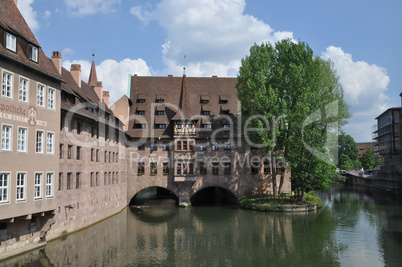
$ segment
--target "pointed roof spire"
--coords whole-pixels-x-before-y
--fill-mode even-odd
[[[188,92],[186,75],[184,74],[183,76],[181,89],[181,93],[179,101],[179,110],[176,114],[172,119],[173,120],[186,120],[190,119],[189,103],[189,99]]]
[[[96,82],[98,81],[97,78],[96,69],[94,61],[94,57],[95,55],[94,50],[94,46],[92,49],[92,61],[88,83],[89,86],[94,87]]]

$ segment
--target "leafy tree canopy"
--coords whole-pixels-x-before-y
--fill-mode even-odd
[[[258,143],[268,151],[283,156],[290,164],[292,175],[292,187],[300,192],[318,189],[328,189],[331,181],[335,163],[338,158],[333,158],[330,152],[336,149],[338,126],[343,126],[350,115],[344,97],[342,88],[332,62],[314,56],[312,49],[304,42],[293,42],[290,38],[277,42],[274,46],[269,43],[255,44],[250,49],[250,54],[243,59],[239,72],[237,88],[242,107],[248,114],[244,120],[245,126],[258,129],[246,134],[246,138]]]

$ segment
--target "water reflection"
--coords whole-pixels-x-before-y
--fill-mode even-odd
[[[58,240],[48,243],[45,249],[35,251],[1,263],[0,266],[68,266],[249,266],[276,266],[280,265],[299,266],[349,266],[353,265],[366,266],[398,266],[402,261],[402,210],[395,201],[387,197],[373,194],[370,190],[358,189],[347,186],[340,185],[321,195],[325,203],[324,208],[315,214],[303,214],[265,213],[231,208],[215,207],[196,207],[185,209],[174,206],[153,206],[129,208],[113,217],[87,229],[69,236],[64,240]]]

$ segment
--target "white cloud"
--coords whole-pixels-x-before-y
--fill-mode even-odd
[[[249,49],[254,43],[273,42],[287,37],[292,38],[292,32],[276,32],[267,24],[250,15],[244,14],[245,6],[245,0],[203,0],[197,1],[175,0],[162,0],[151,10],[141,6],[135,6],[129,11],[145,24],[155,20],[167,31],[167,37],[162,47],[162,56],[167,68],[160,73],[167,74],[181,75],[184,62],[183,56],[187,54],[187,74],[197,76],[208,76],[212,75],[227,76],[236,76],[242,58],[249,53]]]
[[[75,15],[81,16],[86,15],[92,15],[98,13],[110,13],[115,12],[121,1],[122,0],[64,0],[64,2],[70,11]]]
[[[353,61],[351,54],[346,53],[339,47],[330,46],[322,54],[322,59],[331,59],[334,63],[342,85],[344,89],[346,102],[351,106],[352,117],[349,121],[349,124],[345,127],[348,134],[355,138],[356,141],[371,141],[371,128],[375,123],[375,118],[387,109],[389,99],[386,93],[390,79],[385,69],[374,64],[369,64],[363,61]]]
[[[62,51],[62,55],[64,55],[68,54],[73,55],[74,54],[74,50],[70,48],[64,48]]]
[[[47,9],[44,13],[43,17],[44,19],[48,19],[51,15],[52,13],[49,11]]]
[[[31,4],[35,1],[33,0],[19,0],[18,2],[18,6],[19,10],[23,16],[30,28],[33,32],[39,30],[40,26],[38,21],[37,20],[37,14],[33,9],[31,6]]]
[[[108,59],[100,63],[100,65],[96,66],[97,76],[98,80],[102,82],[103,90],[110,92],[110,102],[111,104],[118,100],[122,96],[127,94],[128,86],[128,75],[131,74],[131,75],[136,74],[144,76],[151,76],[151,71],[146,62],[142,58],[136,59],[131,59],[127,58],[119,62],[111,59]],[[71,61],[67,60],[63,62],[63,67],[70,71],[71,64],[81,64],[82,74],[82,80],[86,82],[88,81],[91,64],[91,62],[84,60],[75,60]]]

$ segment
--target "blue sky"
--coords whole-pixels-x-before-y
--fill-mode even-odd
[[[132,0],[19,0],[18,5],[46,54],[51,57],[51,51],[62,51],[64,65],[68,70],[71,63],[81,63],[83,70],[83,80],[87,80],[94,46],[98,77],[103,82],[104,90],[111,91],[111,103],[127,92],[128,74],[163,76],[170,74],[177,76],[182,75],[182,65],[187,64],[187,76],[222,76],[236,77],[241,58],[248,54],[249,47],[255,43],[272,42],[288,37],[307,42],[317,56],[333,60],[345,92],[345,96],[353,114],[344,130],[359,142],[371,141],[371,126],[375,124],[374,118],[391,106],[399,106],[402,81],[401,69],[402,55],[402,17],[398,14],[402,9],[402,2],[395,0],[337,0],[286,0],[280,1],[246,0],[156,0],[150,1]]]

